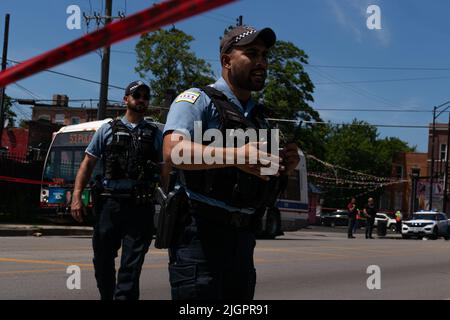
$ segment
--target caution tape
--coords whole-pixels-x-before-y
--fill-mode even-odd
[[[236,0],[169,0],[164,2],[130,16],[122,20],[111,23],[103,28],[82,37],[69,43],[25,61],[20,64],[7,69],[0,73],[0,88],[30,76],[41,71],[45,70],[83,55],[98,49],[126,39],[139,34],[156,30],[161,27],[172,24],[179,21],[212,9],[235,1]]]
[[[54,182],[33,180],[29,179],[21,178],[14,177],[0,176],[0,181],[3,181],[17,183],[25,184],[40,185],[43,183],[46,184],[54,184]]]

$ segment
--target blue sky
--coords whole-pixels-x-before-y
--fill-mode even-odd
[[[314,107],[318,109],[338,108],[371,110],[378,109],[431,111],[433,106],[450,100],[450,42],[448,13],[450,9],[450,2],[445,0],[280,0],[243,0],[176,24],[181,29],[195,38],[191,48],[197,55],[211,63],[216,74],[220,71],[218,59],[218,39],[224,29],[240,15],[244,15],[244,23],[258,27],[271,26],[276,32],[279,39],[289,41],[306,51],[310,58],[310,66],[307,70],[316,86]],[[3,38],[4,13],[11,13],[9,59],[22,61],[82,36],[86,30],[70,30],[66,29],[67,6],[75,4],[87,13],[102,10],[102,0],[42,0],[38,1],[20,0],[1,0],[0,5],[0,37]],[[21,88],[13,84],[7,88],[7,94],[15,98],[33,98],[50,99],[54,93],[66,94],[73,99],[98,99],[99,93],[98,85],[43,72],[18,82]],[[375,124],[410,125],[427,125],[432,119],[432,113],[405,113],[322,111],[319,112],[324,120],[344,124],[356,118]],[[138,78],[134,71],[136,60],[132,53],[138,37],[113,45],[110,74],[110,83],[121,87]],[[92,53],[58,66],[54,70],[98,81],[100,77],[100,59],[97,53]],[[418,151],[427,151],[427,129],[379,128],[381,136],[396,136],[418,147]],[[113,14],[120,10],[132,14],[151,5],[157,1],[113,0]],[[370,4],[377,4],[381,9],[382,30],[369,30],[365,24],[369,15],[365,12]],[[448,69],[444,70],[380,70],[321,67],[317,66],[402,67]],[[121,100],[123,91],[110,88],[109,100]],[[15,109],[20,117],[31,115],[30,109],[22,106]],[[444,123],[448,120],[444,114],[439,120]],[[92,21],[90,31],[95,29]],[[382,82],[360,82],[377,80]]]

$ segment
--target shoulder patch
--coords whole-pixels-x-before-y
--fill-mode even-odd
[[[190,91],[185,91],[185,92],[179,95],[175,101],[175,103],[183,102],[187,102],[193,104],[196,102],[199,97],[200,97],[201,93]]]

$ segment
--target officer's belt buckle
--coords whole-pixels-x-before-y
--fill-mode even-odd
[[[115,192],[105,192],[100,195],[106,197],[119,198],[124,199],[128,199],[132,197],[132,195],[131,193],[114,191]]]

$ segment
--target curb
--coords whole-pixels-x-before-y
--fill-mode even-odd
[[[92,236],[93,232],[93,227],[75,227],[53,226],[40,226],[18,225],[0,225],[0,237],[13,237],[34,236],[38,237],[47,236]]]

